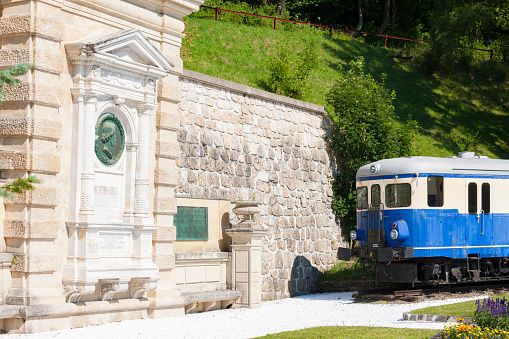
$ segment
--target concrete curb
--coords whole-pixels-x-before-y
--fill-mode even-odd
[[[403,316],[403,320],[405,321],[428,322],[460,322],[457,320],[461,317],[452,316],[440,315],[418,314],[412,314],[404,311]],[[462,322],[466,323],[470,323],[472,322],[472,318],[470,317],[464,317]]]

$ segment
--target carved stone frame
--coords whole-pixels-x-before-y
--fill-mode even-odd
[[[72,175],[71,210],[67,223],[68,237],[68,257],[63,273],[63,290],[68,302],[77,302],[83,298],[89,300],[112,300],[117,295],[121,297],[141,298],[145,291],[156,289],[158,277],[158,268],[152,261],[152,234],[156,229],[148,201],[149,175],[148,167],[150,146],[150,117],[157,105],[156,82],[169,73],[173,66],[163,54],[138,30],[125,30],[112,34],[66,44],[66,50],[73,67],[72,90],[74,116],[73,137],[73,171]],[[125,132],[125,149],[119,161],[112,164],[101,164],[95,153],[95,128],[98,117],[105,112],[110,112],[121,122]],[[96,206],[94,202],[94,185],[101,170],[117,176],[122,197],[121,204],[115,207]],[[107,249],[107,256],[104,249],[108,241],[113,242],[117,239],[121,240],[119,248]]]

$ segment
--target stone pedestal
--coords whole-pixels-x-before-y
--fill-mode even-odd
[[[261,262],[263,238],[268,232],[253,222],[253,215],[261,212],[261,209],[257,206],[261,203],[256,201],[244,202],[239,202],[235,202],[236,206],[232,211],[236,214],[244,216],[243,220],[232,228],[225,232],[232,238],[232,281],[233,289],[241,291],[243,295],[234,307],[246,307],[251,308],[260,307],[261,303]]]

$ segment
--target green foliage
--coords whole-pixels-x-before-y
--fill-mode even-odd
[[[0,187],[0,197],[5,197],[10,198],[14,197],[14,194],[19,194],[25,191],[32,190],[36,187],[32,184],[40,183],[40,180],[34,176],[30,176],[27,178],[19,178],[10,183],[6,184],[2,187]]]
[[[276,15],[277,5],[273,4],[252,4],[245,2],[235,2],[219,0],[208,0],[203,4],[206,6],[227,10],[252,14],[271,17],[275,17]],[[273,27],[274,21],[269,19],[224,12],[218,12],[218,20],[239,24],[264,27]],[[194,17],[205,18],[215,18],[215,10],[206,8],[202,8],[197,12],[191,15]],[[288,19],[289,17],[287,12],[283,16],[284,19]]]
[[[334,266],[329,269],[326,269],[319,279],[322,281],[333,281],[356,280],[360,280],[364,279],[369,280],[374,280],[376,277],[376,273],[373,267],[367,267],[359,263],[355,259],[350,261],[338,261]]]
[[[21,81],[15,77],[18,76],[23,75],[33,66],[30,64],[22,63],[10,69],[2,70],[0,72],[0,103],[4,99],[6,94],[4,90],[4,86],[7,85],[11,86],[19,83]]]
[[[423,76],[421,67],[414,61],[387,57],[398,52],[383,48],[375,47],[350,39],[340,39],[304,32],[291,31],[283,32],[271,29],[189,17],[188,27],[198,27],[198,34],[192,43],[190,60],[184,60],[184,68],[256,88],[266,90],[266,85],[269,61],[279,50],[279,46],[290,38],[298,50],[304,50],[311,41],[316,44],[319,57],[317,68],[310,74],[309,83],[317,84],[310,90],[304,92],[302,100],[327,107],[328,112],[332,111],[326,100],[326,94],[333,84],[338,75],[338,66],[348,67],[348,61],[362,55],[366,61],[366,71],[379,81],[381,72],[390,75],[385,81],[385,87],[397,91],[397,99],[393,103],[399,122],[405,122],[410,116],[419,123],[419,132],[412,142],[417,155],[442,157],[457,155],[457,152],[466,150],[460,147],[458,141],[463,142],[469,137],[461,133],[473,135],[479,131],[482,142],[477,145],[475,151],[480,154],[495,158],[509,158],[509,128],[509,93],[506,82],[485,81],[484,75],[475,73],[471,76],[461,72],[450,74],[436,74],[432,77]],[[472,121],[476,121],[475,128],[472,127]]]
[[[342,219],[344,225],[343,230],[347,232],[355,228],[355,181],[356,171],[365,164],[382,159],[399,157],[410,155],[412,139],[417,130],[417,122],[410,120],[404,124],[397,124],[393,103],[395,92],[386,89],[384,83],[386,76],[382,73],[382,82],[378,83],[371,75],[364,72],[364,59],[360,57],[355,61],[351,61],[349,71],[340,70],[339,79],[329,92],[327,98],[334,111],[330,112],[332,119],[331,130],[327,139],[330,148],[336,157],[336,163],[339,174],[334,183],[333,209],[338,217]]]
[[[450,1],[437,1],[435,13],[432,16],[432,24],[429,32],[431,40],[434,42],[425,54],[424,63],[426,72],[430,74],[440,71],[450,72],[454,70],[458,67],[463,70],[470,71],[474,60],[475,52],[472,48],[477,47],[476,44],[483,32],[489,30],[491,14],[490,10],[483,1],[476,1],[452,0]]]
[[[317,58],[316,47],[312,42],[308,44],[308,48],[299,51],[294,44],[288,39],[280,48],[278,52],[271,58],[269,65],[269,77],[267,83],[269,91],[278,94],[298,99],[301,99],[306,88],[307,81],[312,71],[317,66]]]
[[[445,326],[444,330],[443,330],[433,337],[431,339],[450,339],[463,338],[461,339],[476,338],[489,339],[493,338],[502,339],[509,339],[509,333],[505,331],[491,328],[459,323],[459,324]]]

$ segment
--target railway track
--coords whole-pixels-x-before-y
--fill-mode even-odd
[[[389,287],[373,289],[360,289],[355,297],[363,301],[413,301],[438,298],[444,295],[457,295],[462,297],[468,294],[479,294],[486,292],[496,294],[509,294],[509,282],[505,281],[495,282],[492,281],[488,282],[481,282],[457,285],[421,286],[415,289],[405,289],[406,285],[396,285]]]

